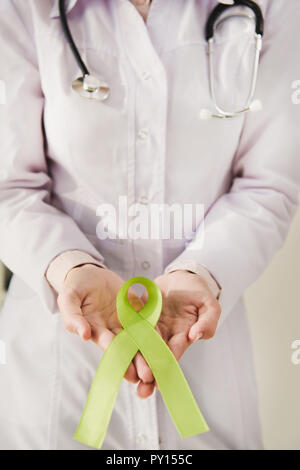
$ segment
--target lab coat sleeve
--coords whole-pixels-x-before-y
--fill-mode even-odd
[[[164,270],[164,274],[170,273],[174,271],[181,270],[188,271],[199,275],[204,280],[208,287],[216,298],[219,299],[221,291],[220,287],[212,276],[210,272],[203,266],[198,263],[191,260],[181,260],[183,261],[178,261],[174,263],[169,264]]]
[[[32,28],[27,2],[7,0],[1,0],[0,9],[0,29],[1,33],[0,46],[0,75],[3,104],[0,104],[0,148],[1,168],[0,191],[0,257],[5,264],[30,287],[39,294],[46,308],[52,312],[56,311],[56,295],[44,276],[49,264],[58,254],[68,250],[80,250],[89,254],[102,264],[104,260],[70,217],[51,206],[51,181],[47,169],[47,161],[45,157],[42,121],[44,100],[39,78],[39,74],[34,45]]]
[[[296,104],[296,80],[300,78],[300,38],[299,29],[300,7],[299,2],[294,1],[290,2],[278,1],[270,4],[265,17],[265,33],[256,96],[263,102],[263,109],[256,113],[247,114],[232,167],[233,177],[231,189],[214,203],[204,218],[204,243],[201,245],[200,238],[195,237],[186,248],[171,264],[190,260],[206,267],[219,283],[222,289],[219,301],[222,308],[221,323],[225,319],[247,287],[256,280],[266,267],[275,253],[281,246],[287,234],[290,223],[297,207],[300,182],[300,104]],[[199,227],[197,233],[201,233],[203,227]]]
[[[107,270],[107,267],[91,256],[88,253],[77,250],[70,250],[62,253],[52,260],[45,274],[47,279],[50,284],[56,291],[56,292],[60,292],[63,285],[66,277],[69,271],[74,268],[86,264],[93,264],[103,268]]]

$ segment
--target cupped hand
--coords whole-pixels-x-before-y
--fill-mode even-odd
[[[183,270],[178,270],[158,277],[154,280],[161,290],[163,303],[162,312],[156,328],[173,353],[176,359],[179,360],[188,347],[194,342],[200,339],[205,340],[214,337],[221,311],[220,304],[211,291],[203,278],[199,275]],[[154,390],[155,384],[154,379],[152,383],[146,383],[142,381],[138,384],[137,392],[139,396],[145,398],[151,395]],[[147,292],[146,291],[142,297],[145,303],[147,300]],[[142,374],[139,370],[139,364],[136,372]],[[150,368],[147,375],[151,373]],[[146,373],[145,368],[142,373]]]
[[[113,271],[91,264],[86,264],[70,270],[58,295],[58,305],[61,313],[65,328],[72,333],[78,334],[84,341],[91,340],[99,346],[102,350],[106,349],[114,337],[122,328],[117,314],[116,305],[116,298],[119,290],[125,281]],[[154,381],[151,371],[141,353],[137,353],[132,363],[130,364],[124,377],[129,381],[135,383],[142,379],[146,382]],[[128,290],[128,299],[133,308],[138,312],[144,304],[132,288]],[[138,368],[140,376],[138,376],[137,369]]]

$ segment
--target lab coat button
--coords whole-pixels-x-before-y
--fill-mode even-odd
[[[149,135],[149,130],[146,128],[144,128],[140,130],[138,134],[139,139],[144,140],[148,139]]]
[[[150,268],[150,263],[147,261],[143,261],[141,264],[142,268],[146,270]]]
[[[148,197],[146,196],[140,196],[139,199],[139,203],[147,205],[149,202]]]
[[[136,438],[136,442],[138,445],[142,445],[146,443],[147,441],[147,437],[144,435],[140,433],[139,433]]]
[[[142,72],[141,76],[143,80],[148,80],[150,77],[151,79],[151,75],[149,71],[145,71],[143,72]]]

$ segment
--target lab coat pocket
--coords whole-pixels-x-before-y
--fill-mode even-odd
[[[221,108],[231,111],[236,111],[244,107],[250,90],[255,53],[255,21],[253,15],[247,12],[249,9],[242,7],[236,13],[229,12],[217,21],[214,32],[214,40],[212,57],[213,74],[211,77],[215,90],[217,102]]]
[[[62,165],[67,165],[83,184],[89,187],[98,194],[100,184],[105,186],[105,178],[111,186],[110,180],[114,179],[112,184],[118,184],[115,180],[120,173],[126,171],[124,157],[124,147],[121,143],[127,140],[128,126],[126,113],[127,103],[127,84],[123,74],[122,59],[104,47],[98,48],[92,44],[85,44],[83,40],[77,40],[77,47],[91,74],[97,77],[102,77],[108,84],[110,89],[108,98],[104,101],[100,101],[84,98],[72,89],[72,82],[81,75],[80,71],[72,54],[62,35],[52,37],[54,51],[50,50],[47,57],[41,59],[41,72],[45,99],[44,120],[48,144],[48,154],[54,159],[62,159]]]
[[[66,21],[74,43],[79,54],[90,75],[103,80],[109,85],[109,96],[103,101],[97,101],[98,108],[112,108],[119,111],[124,110],[125,104],[124,86],[120,69],[120,52],[115,38],[112,33],[113,29],[111,22],[110,7],[103,2],[86,2],[92,4],[83,6],[81,1],[72,0],[67,9]],[[47,71],[52,80],[52,85],[55,81],[62,80],[62,86],[69,95],[71,91],[71,84],[77,77],[81,77],[85,74],[79,67],[78,62],[66,36],[63,32],[58,7],[58,1],[55,0],[46,29],[40,32],[41,38],[39,42],[41,62],[50,65]],[[91,104],[93,100],[83,99]],[[53,46],[49,50],[49,40]],[[54,75],[51,70],[56,71]]]
[[[205,63],[207,76],[213,80],[215,90],[216,100],[219,106],[227,111],[235,111],[244,107],[250,88],[255,49],[255,18],[251,9],[243,6],[236,6],[225,11],[215,22],[213,41],[213,75],[210,74],[209,65],[207,55]],[[187,47],[194,49],[196,44],[200,49],[204,48],[208,50],[208,46],[205,36],[205,31],[206,21],[212,10],[211,2],[207,2],[207,14],[206,18],[199,15],[195,2],[186,2],[185,13],[186,19],[182,21],[182,27],[179,33],[179,45],[184,47],[185,51],[188,51]],[[198,83],[202,82],[209,92],[208,82],[203,82],[203,66],[200,68],[201,52],[200,50],[198,70],[200,75],[197,78]],[[203,104],[206,108],[210,103]]]
[[[105,106],[116,110],[120,112],[124,112],[126,103],[126,85],[122,71],[121,64],[122,62],[120,57],[116,54],[109,53],[104,49],[83,45],[78,45],[78,49],[82,57],[87,64],[90,74],[96,78],[101,79],[108,84],[109,89],[109,93],[106,99],[97,103],[102,107]],[[77,70],[72,77],[74,80],[83,75]]]

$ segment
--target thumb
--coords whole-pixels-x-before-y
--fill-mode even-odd
[[[204,304],[198,310],[198,319],[191,327],[189,331],[188,336],[190,341],[194,342],[200,339],[209,339],[213,337],[215,333],[221,312],[221,308],[219,303],[214,297]]]
[[[90,325],[87,321],[83,316],[81,308],[81,299],[76,291],[72,289],[66,288],[61,291],[58,296],[57,302],[60,310],[63,322],[65,327],[69,332],[77,334],[85,341],[91,339],[91,329]]]

